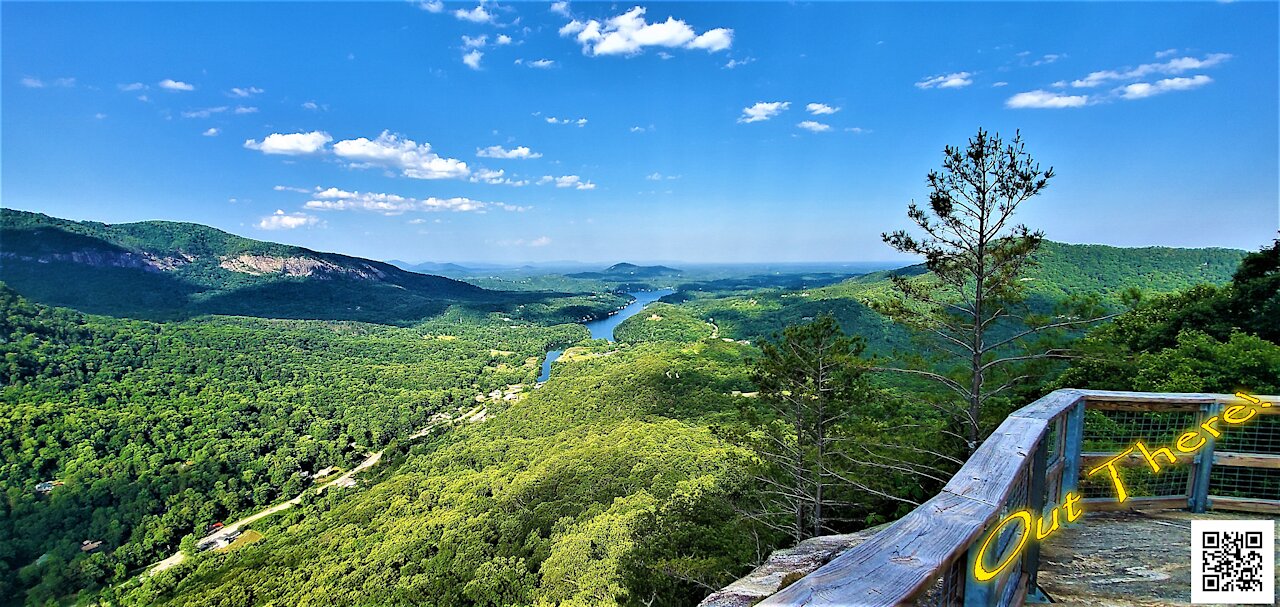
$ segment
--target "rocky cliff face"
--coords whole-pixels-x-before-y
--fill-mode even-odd
[[[180,252],[177,256],[158,256],[147,252],[137,253],[131,252],[91,250],[87,249],[58,253],[49,253],[36,256],[30,256],[9,252],[0,252],[0,259],[10,259],[18,261],[41,263],[64,262],[78,263],[98,267],[111,267],[132,268],[158,272],[175,270],[195,260],[195,258]]]
[[[747,575],[704,599],[697,607],[751,607],[816,570],[842,553],[866,541],[887,525],[881,525],[850,534],[823,536],[803,541],[794,547],[773,552],[765,562]]]
[[[252,275],[281,274],[288,276],[302,277],[338,275],[369,280],[379,280],[387,278],[385,272],[369,264],[358,264],[354,266],[346,266],[320,259],[305,257],[280,257],[261,255],[244,254],[233,257],[229,256],[221,257],[219,266],[228,270]]]

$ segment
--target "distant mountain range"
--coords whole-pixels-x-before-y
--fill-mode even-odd
[[[24,211],[0,208],[0,279],[25,297],[44,304],[71,307],[85,312],[159,320],[172,320],[204,314],[246,315],[263,317],[362,320],[376,322],[410,322],[437,314],[453,304],[465,302],[490,311],[544,301],[557,294],[520,294],[487,290],[458,280],[408,271],[384,262],[240,237],[211,227],[190,223],[150,221],[114,225],[88,221],[72,221]]]
[[[625,281],[644,278],[675,277],[681,275],[683,271],[662,265],[644,266],[624,262],[615,264],[599,272],[581,272],[566,274],[565,277],[615,281]]]

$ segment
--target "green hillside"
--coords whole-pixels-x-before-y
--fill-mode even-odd
[[[1226,284],[1246,252],[1232,249],[1183,249],[1164,247],[1131,248],[1046,242],[1024,279],[1030,301],[1039,307],[1052,307],[1053,303],[1072,295],[1097,295],[1106,303],[1117,307],[1125,289],[1135,288],[1148,294],[1169,293],[1200,284]],[[866,304],[893,294],[889,277],[894,274],[916,276],[928,273],[921,264],[893,270],[870,273],[827,286],[808,289],[762,289],[749,292],[688,290],[666,297],[663,301],[680,302],[695,316],[716,322],[725,337],[758,340],[784,327],[824,313],[833,313],[845,330],[865,337],[872,352],[885,352],[909,346],[908,331],[871,310]]]
[[[206,313],[281,318],[349,320],[403,324],[439,315],[452,305],[462,305],[483,312],[502,312],[523,318],[549,322],[564,322],[607,313],[623,300],[612,296],[583,296],[565,293],[516,293],[486,290],[457,280],[406,271],[383,262],[244,238],[199,224],[153,221],[115,225],[70,221],[36,213],[6,209],[0,210],[0,278],[21,294],[43,304],[71,307],[89,313],[156,320],[184,319]]]

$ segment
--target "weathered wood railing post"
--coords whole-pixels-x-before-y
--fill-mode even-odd
[[[1068,492],[1077,492],[1082,464],[1083,442],[1086,402],[1083,398],[1066,413],[1065,434],[1063,441],[1063,462],[1064,466],[1062,476],[1060,498],[1064,500]],[[1063,520],[1063,526],[1072,526],[1079,524]]]
[[[1214,433],[1207,432],[1202,433],[1207,443],[1199,450],[1194,459],[1193,475],[1188,498],[1188,509],[1194,513],[1202,513],[1210,506],[1208,496],[1212,468],[1214,460],[1215,440]],[[1198,424],[1205,424],[1209,419],[1218,417],[1222,410],[1222,403],[1216,402],[1202,406],[1198,419]]]
[[[1028,506],[1037,520],[1045,515],[1045,484],[1048,460],[1049,447],[1048,443],[1050,436],[1047,432],[1039,443],[1031,464],[1029,483]],[[1036,581],[1040,558],[1040,541],[1029,541],[1023,556],[1022,573],[1027,576],[1026,603],[1045,603],[1049,602],[1036,585]],[[1035,529],[1027,529],[1026,534],[1035,533]],[[1018,580],[1011,580],[1010,583],[1017,584]]]

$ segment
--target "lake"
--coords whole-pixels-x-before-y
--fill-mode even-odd
[[[662,289],[654,291],[643,291],[626,293],[635,298],[630,304],[605,318],[584,323],[590,332],[592,339],[604,339],[612,342],[614,329],[628,318],[638,313],[646,306],[664,296],[675,292],[670,289]],[[537,380],[540,384],[549,378],[552,363],[561,356],[564,350],[553,350],[548,352],[542,364],[541,371]]]

